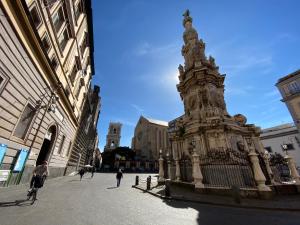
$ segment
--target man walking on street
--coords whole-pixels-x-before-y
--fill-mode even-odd
[[[120,168],[116,175],[117,183],[117,187],[121,186],[120,185],[121,180],[123,176],[122,170]]]
[[[80,177],[80,181],[81,181],[83,176],[85,172],[84,168],[81,168],[79,172]]]

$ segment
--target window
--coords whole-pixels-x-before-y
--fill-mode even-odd
[[[42,40],[42,44],[44,48],[46,51],[47,52],[49,52],[50,48],[51,47],[49,42],[49,38],[47,34],[45,34]]]
[[[76,91],[75,97],[78,99],[80,92],[82,86],[80,85],[78,85],[78,87]]]
[[[68,150],[66,154],[66,156],[69,156],[71,150],[72,142],[70,141],[69,143]]]
[[[85,130],[86,135],[87,134],[89,129],[92,117],[92,115],[90,114],[87,120]]]
[[[8,81],[8,77],[6,75],[0,74],[0,95],[3,90],[5,86]]]
[[[18,137],[19,138],[24,139],[26,135],[32,121],[34,117],[35,113],[35,108],[29,104],[27,104],[18,122],[18,123],[14,132],[14,136]]]
[[[77,5],[75,7],[75,13],[74,11],[75,15],[75,21],[77,22],[81,13],[83,13],[83,5],[82,1],[79,1]]]
[[[85,31],[83,40],[81,46],[81,48],[80,46],[82,56],[83,56],[85,51],[86,47],[88,47],[87,32],[86,33]]]
[[[60,48],[63,52],[69,39],[69,34],[67,29],[65,29],[61,35],[60,35],[58,39]]]
[[[288,88],[291,94],[297,93],[300,92],[300,84],[299,86],[298,82],[292,82],[288,84]]]
[[[80,61],[78,56],[75,56],[75,63],[69,76],[71,82],[74,87],[74,81],[76,80],[76,76],[78,72],[80,69]]]
[[[52,19],[54,27],[57,33],[59,31],[63,24],[65,19],[64,18],[63,8],[61,7],[60,7],[57,12],[53,15]]]
[[[265,147],[265,150],[269,152],[270,153],[272,153],[273,152],[271,147]]]
[[[61,154],[63,147],[65,139],[65,137],[63,134],[59,148],[57,153],[60,154]]]
[[[51,60],[51,64],[55,71],[57,69],[58,65],[58,64],[57,60],[55,56],[53,56]]]
[[[37,9],[36,6],[33,6],[30,10],[30,14],[32,19],[35,26],[37,27],[41,24],[41,20]]]
[[[283,144],[282,147],[283,151],[294,150],[293,144]]]

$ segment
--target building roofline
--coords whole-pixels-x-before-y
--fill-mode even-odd
[[[300,69],[297,70],[281,78],[277,81],[276,86],[280,83],[284,81],[297,75],[300,75]]]

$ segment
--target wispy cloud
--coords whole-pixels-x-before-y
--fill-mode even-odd
[[[123,125],[134,127],[135,127],[136,124],[130,120],[119,117],[113,117],[112,116],[111,121],[118,122],[119,122]]]
[[[163,45],[157,46],[153,45],[146,41],[142,41],[134,50],[133,48],[133,54],[137,56],[141,56],[152,55],[158,57],[162,55],[167,55],[175,53],[178,53],[179,48],[180,50],[180,45],[179,41],[177,41]]]
[[[267,92],[264,94],[264,97],[268,98],[271,97],[278,96],[279,98],[280,95],[278,90],[274,89],[274,90]]]
[[[140,114],[142,114],[144,111],[144,109],[139,106],[135,104],[131,104],[132,107]]]
[[[248,95],[254,88],[255,87],[248,85],[250,86],[237,86],[239,87],[235,86],[227,85],[225,89],[225,94],[228,95],[232,96],[235,95]]]
[[[223,70],[231,74],[232,75],[237,75],[244,71],[251,69],[260,69],[264,71],[264,73],[267,73],[271,71],[271,67],[273,66],[273,59],[271,55],[258,55],[260,54],[254,55],[240,54],[239,56],[235,57],[232,61],[227,63],[222,66]]]

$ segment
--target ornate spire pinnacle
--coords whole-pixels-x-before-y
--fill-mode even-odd
[[[191,25],[193,20],[191,16],[190,18],[190,12],[188,8],[184,13],[183,16],[184,16],[183,25],[186,29],[186,23],[189,22],[190,22]]]

